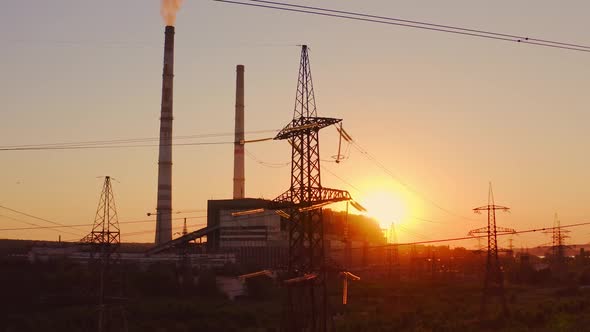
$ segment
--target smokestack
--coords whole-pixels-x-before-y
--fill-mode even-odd
[[[157,214],[155,241],[156,245],[164,243],[172,240],[172,151],[172,132],[173,110],[173,90],[174,40],[175,28],[172,26],[165,26],[165,37],[163,70],[162,93],[160,125],[160,139],[159,150],[158,173]]]
[[[245,197],[245,175],[244,152],[244,65],[237,65],[236,70],[236,93],[235,116],[234,164],[233,193],[233,199],[240,199]]]

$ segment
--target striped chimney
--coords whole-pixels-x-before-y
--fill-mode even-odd
[[[233,199],[240,199],[245,197],[245,177],[244,146],[244,65],[237,65],[236,70],[236,93],[235,116],[235,129],[234,152],[234,166],[233,189]]]
[[[174,26],[165,26],[165,33],[162,91],[160,126],[160,140],[159,149],[158,172],[157,211],[155,241],[156,245],[164,243],[172,240],[172,133],[173,108],[174,38],[175,30]]]

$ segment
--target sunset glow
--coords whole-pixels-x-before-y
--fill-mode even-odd
[[[527,0],[506,2],[456,0],[450,1],[217,0],[87,1],[0,1],[0,92],[3,105],[0,127],[0,264],[2,271],[0,290],[6,307],[0,331],[277,331],[300,332],[339,331],[590,331],[590,152],[589,74],[590,38],[586,30],[590,1]]]
[[[397,224],[405,222],[408,216],[409,205],[408,204],[407,199],[394,190],[385,188],[380,188],[368,193],[361,201],[363,205],[367,208],[367,215],[376,219],[382,228],[388,228],[392,222]]]

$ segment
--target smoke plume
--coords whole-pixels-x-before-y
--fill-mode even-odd
[[[176,19],[176,15],[182,4],[183,0],[161,0],[161,15],[164,21],[167,26],[174,26]]]

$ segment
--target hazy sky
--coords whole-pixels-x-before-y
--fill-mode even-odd
[[[378,210],[379,192],[390,192],[406,203],[392,202],[396,216],[403,215],[397,238],[405,241],[461,236],[471,229],[485,226],[486,217],[473,214],[470,209],[487,203],[487,181],[494,183],[496,203],[512,207],[512,214],[499,214],[497,224],[520,229],[551,226],[554,212],[558,212],[563,225],[590,220],[589,131],[590,54],[382,25],[224,4],[206,0],[186,0],[177,18],[174,105],[174,136],[231,133],[234,125],[235,64],[246,65],[246,131],[281,129],[292,117],[300,50],[296,45],[308,43],[319,115],[343,118],[344,127],[357,142],[414,191],[408,190],[354,148],[346,162],[324,162],[323,186],[347,189],[361,202]],[[158,137],[164,31],[157,0],[91,1],[71,0],[0,1],[0,98],[3,104],[0,125],[0,146]],[[0,205],[66,224],[92,223],[102,184],[101,175],[112,175],[120,221],[145,220],[156,204],[157,147],[52,151],[0,151]],[[407,1],[377,0],[353,1],[297,1],[299,3],[590,45],[587,14],[590,10],[589,1]],[[233,145],[175,146],[173,154],[173,207],[187,217],[192,230],[203,223],[207,199],[231,198]],[[288,188],[290,167],[268,168],[250,158],[246,160],[246,192],[249,197],[274,198]],[[247,145],[246,150],[260,161],[279,164],[289,162],[290,146],[282,140]],[[153,223],[122,224],[123,241],[153,241]],[[55,239],[60,232],[46,230],[0,231],[0,238]],[[1,229],[29,226],[22,222],[49,225],[0,208]],[[321,134],[322,159],[328,160],[337,153],[337,132],[330,127]],[[551,241],[547,235],[515,236],[515,246],[534,246]],[[575,228],[571,241],[582,244],[590,241],[590,227]],[[185,141],[232,141],[231,135]],[[264,138],[272,133],[247,134],[247,138]],[[77,233],[81,238],[91,227],[81,227]],[[65,240],[79,237],[61,232]],[[473,247],[474,240],[462,244]]]

